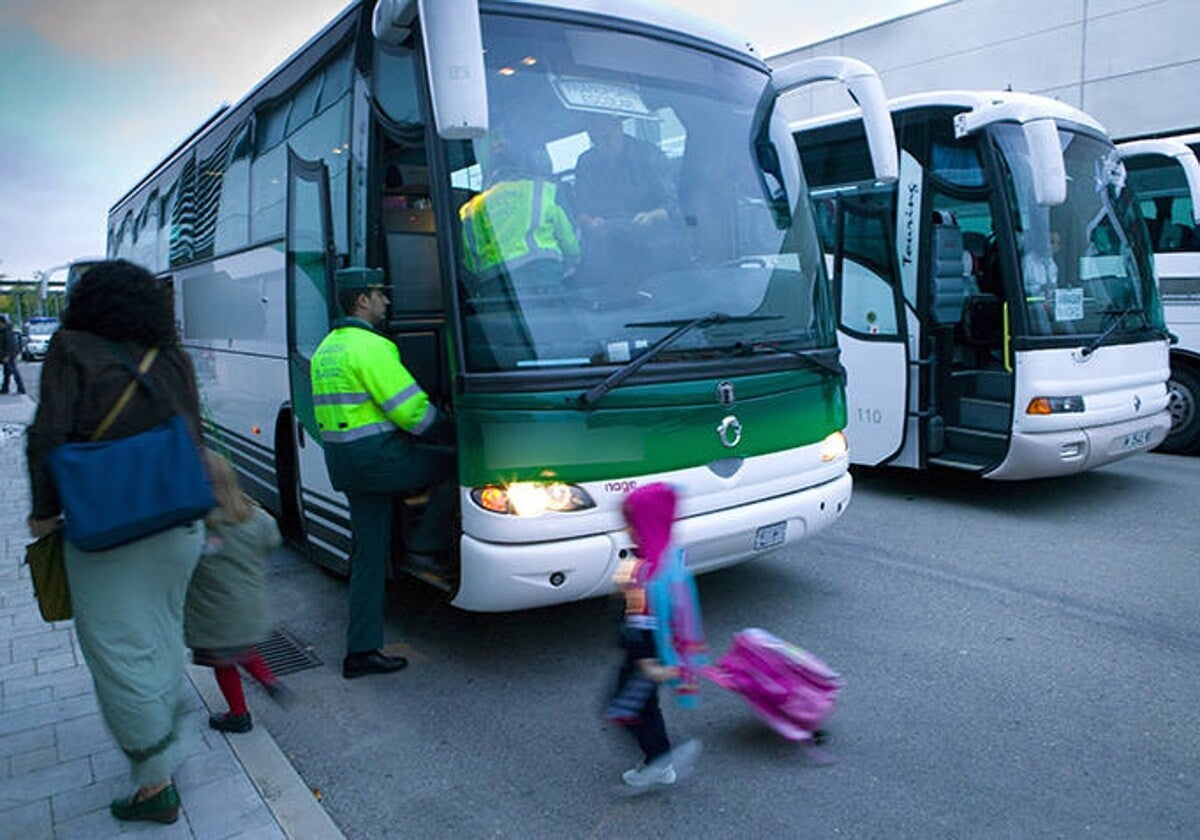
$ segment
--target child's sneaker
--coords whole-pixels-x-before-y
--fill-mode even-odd
[[[622,777],[625,783],[631,787],[638,788],[643,788],[653,785],[673,785],[677,778],[675,768],[669,763],[660,764],[656,763],[641,765],[624,772]]]

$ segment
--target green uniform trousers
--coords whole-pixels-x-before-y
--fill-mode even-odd
[[[383,618],[386,592],[385,587],[392,536],[393,499],[396,493],[410,493],[429,488],[430,500],[418,528],[408,536],[408,550],[427,554],[447,550],[454,527],[454,509],[457,491],[454,451],[451,447],[424,444],[401,432],[346,444],[325,444],[325,454],[333,486],[346,493],[349,503],[353,536],[349,590],[349,618],[347,628],[347,654],[376,650],[383,644]]]

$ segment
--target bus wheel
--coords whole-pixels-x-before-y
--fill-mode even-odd
[[[1200,376],[1192,367],[1180,364],[1172,365],[1168,391],[1168,407],[1172,423],[1170,432],[1158,450],[1163,452],[1181,454],[1191,454],[1200,449]]]
[[[304,547],[305,537],[302,518],[302,507],[298,469],[298,459],[295,451],[292,414],[288,411],[282,411],[278,418],[275,431],[276,449],[275,455],[277,488],[280,502],[279,522],[283,538],[296,546]]]

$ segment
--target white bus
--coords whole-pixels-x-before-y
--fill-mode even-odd
[[[773,74],[744,41],[689,16],[639,1],[413,2],[354,3],[239,103],[219,112],[116,203],[109,215],[109,254],[147,264],[172,283],[184,343],[197,363],[211,445],[228,450],[251,492],[279,515],[285,531],[318,562],[344,572],[351,540],[346,500],[330,486],[312,411],[308,364],[333,315],[332,272],[338,266],[384,267],[391,289],[390,332],[408,369],[455,419],[462,523],[448,587],[453,605],[479,611],[520,609],[590,597],[610,591],[614,566],[632,550],[619,511],[624,494],[642,482],[667,481],[681,488],[682,506],[677,535],[697,571],[729,565],[819,532],[840,518],[852,495],[844,437],[845,402],[830,289],[795,146],[775,103],[781,93],[816,79],[842,79],[873,128],[895,141],[877,77],[852,61],[831,59]],[[588,125],[598,116],[663,164],[672,206],[650,229],[626,220],[627,246],[605,250],[581,228],[582,262],[574,273],[532,284],[517,264],[495,277],[469,273],[459,209],[487,186],[490,156],[501,146],[522,148],[573,215],[576,163],[589,149]],[[394,572],[402,561],[406,500],[398,505]]]
[[[1169,407],[1173,426],[1159,451],[1189,454],[1200,452],[1200,165],[1195,154],[1200,150],[1200,133],[1165,139],[1133,141],[1119,145],[1133,190],[1146,223],[1154,252],[1155,269],[1167,327],[1173,335],[1170,357]]]
[[[1080,472],[1159,445],[1167,433],[1167,336],[1152,273],[1150,249],[1117,154],[1103,128],[1087,115],[1052,99],[1009,93],[950,91],[905,97],[890,102],[900,151],[900,181],[882,188],[875,184],[861,127],[846,113],[793,124],[826,251],[832,255],[839,307],[839,340],[848,374],[848,433],[854,463],[922,468],[932,465],[967,470],[992,479],[1027,479]]]

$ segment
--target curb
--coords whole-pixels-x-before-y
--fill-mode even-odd
[[[227,742],[282,830],[288,837],[318,840],[345,840],[345,836],[317,801],[311,791],[270,735],[262,726],[255,726],[250,732],[226,737]],[[209,669],[190,664],[186,666],[188,676],[210,712],[224,709],[224,702]]]

